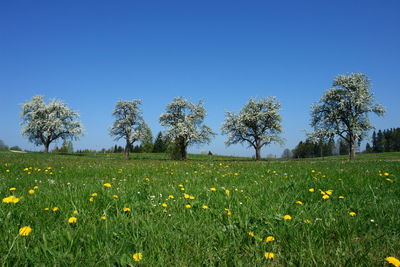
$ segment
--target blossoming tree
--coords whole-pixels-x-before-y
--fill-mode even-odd
[[[175,158],[186,159],[187,157],[187,148],[189,145],[196,144],[208,143],[211,141],[211,137],[216,134],[209,127],[203,124],[204,119],[206,115],[206,112],[201,101],[196,105],[181,97],[175,97],[171,103],[167,105],[165,113],[161,115],[159,121],[162,126],[166,127],[166,131],[165,135],[173,141],[176,151]]]
[[[333,82],[333,87],[325,92],[318,103],[314,104],[311,111],[311,126],[318,132],[328,136],[337,135],[341,137],[348,143],[350,148],[349,157],[352,160],[355,156],[355,145],[357,140],[359,140],[367,134],[369,130],[374,128],[370,122],[368,117],[368,113],[372,112],[381,117],[385,112],[384,107],[378,103],[374,103],[374,98],[370,88],[370,81],[364,73],[353,73],[348,75],[340,75],[336,77]]]
[[[79,118],[79,114],[71,109],[64,103],[57,100],[53,100],[47,104],[44,101],[43,96],[37,95],[32,98],[29,102],[22,104],[22,112],[20,116],[23,120],[21,124],[23,127],[21,134],[27,136],[30,142],[32,142],[36,145],[44,145],[44,152],[48,153],[50,144],[54,141],[60,138],[66,140],[70,139],[73,140],[77,140],[80,135],[83,135],[83,126],[77,119]]]
[[[283,143],[283,139],[278,136],[282,132],[281,123],[282,120],[279,114],[279,110],[281,105],[277,102],[275,97],[271,97],[267,98],[262,98],[258,100],[254,99],[250,99],[240,111],[237,115],[231,112],[226,112],[226,117],[222,127],[222,133],[228,135],[228,137],[224,144],[229,145],[240,143],[248,143],[250,147],[254,147],[256,154],[256,160],[261,160],[261,148],[264,146],[274,142],[279,143]]]
[[[144,121],[141,110],[139,106],[141,104],[141,100],[134,100],[130,101],[118,101],[113,112],[113,116],[116,118],[110,130],[110,136],[116,136],[114,140],[118,141],[122,138],[125,139],[126,143],[124,151],[125,159],[129,159],[130,150],[133,144],[138,141],[144,140],[149,132],[151,133],[150,129]]]

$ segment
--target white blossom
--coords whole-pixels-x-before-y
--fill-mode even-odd
[[[79,115],[78,113],[68,108],[66,104],[58,100],[53,99],[50,103],[46,104],[43,99],[43,96],[37,95],[32,98],[32,100],[26,103],[22,104],[22,112],[20,116],[23,120],[21,125],[24,126],[21,133],[36,145],[45,145],[45,152],[48,152],[50,143],[60,138],[65,140],[69,139],[73,140],[77,140],[80,135],[83,135],[84,130],[82,124],[78,121]]]
[[[282,132],[281,123],[282,120],[279,114],[280,105],[273,96],[268,98],[262,98],[258,100],[254,99],[250,99],[240,111],[238,114],[230,112],[226,112],[226,118],[222,126],[222,133],[229,136],[225,142],[226,146],[239,143],[247,143],[256,150],[256,159],[260,160],[260,151],[263,146],[273,142],[282,143],[283,139],[278,136]]]

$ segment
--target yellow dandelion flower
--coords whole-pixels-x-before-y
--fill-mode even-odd
[[[76,211],[75,209],[73,212],[74,215],[77,215],[78,213],[77,209]]]
[[[109,188],[113,186],[109,183],[106,183],[102,185],[107,188]]]
[[[355,212],[349,212],[349,215],[353,217],[357,215]]]
[[[187,199],[191,198],[190,197],[190,195],[188,194],[184,194],[184,198]]]
[[[392,179],[388,178],[386,178],[386,180],[392,183],[394,182]]]
[[[104,221],[108,219],[107,218],[106,216],[102,216],[101,219],[102,220]]]
[[[210,188],[210,190],[211,191],[215,192],[217,190],[215,189],[217,188],[214,187]]]
[[[230,194],[230,190],[228,189],[226,189],[225,192],[228,196]]]
[[[311,223],[311,220],[307,219],[303,221],[304,223],[309,224]]]
[[[161,206],[165,208],[168,206],[166,203],[162,203]]]
[[[184,185],[180,184],[177,186],[182,188],[183,186]]]
[[[309,191],[310,192],[314,192],[316,190],[314,188],[310,188]]]
[[[31,233],[32,229],[30,226],[25,226],[19,229],[19,235],[22,236],[27,236]]]
[[[68,219],[68,223],[71,224],[75,224],[77,222],[77,218],[75,217],[71,217]]]
[[[325,199],[325,200],[330,198],[329,195],[323,195],[322,198]]]
[[[275,238],[273,236],[269,236],[265,238],[264,241],[267,242],[271,242],[275,241]]]
[[[34,194],[36,192],[32,189],[31,189],[27,192],[30,194]]]
[[[114,199],[118,199],[120,197],[118,195],[114,194],[113,197]]]
[[[99,194],[95,193],[92,193],[91,196],[93,197],[95,197]]]
[[[15,191],[17,189],[14,187],[8,189],[11,191]]]
[[[49,208],[44,208],[45,211],[49,211]]]
[[[181,187],[183,188],[180,188],[181,191],[185,191],[185,188]]]
[[[191,206],[190,204],[186,204],[185,207],[186,208],[188,209],[192,207]]]
[[[344,199],[346,197],[342,196],[337,197],[340,199]]]
[[[127,212],[131,212],[131,209],[126,207],[122,209],[124,210],[122,211]]]
[[[287,214],[283,216],[283,219],[286,220],[290,220],[293,218],[289,215]]]
[[[268,259],[274,259],[275,258],[275,254],[271,252],[265,252],[264,255],[265,258]]]
[[[137,262],[141,261],[143,258],[142,253],[134,253],[132,256],[133,260]]]
[[[40,187],[36,185],[37,186],[35,186],[32,188],[36,190]]]
[[[151,179],[148,177],[146,177],[145,180],[147,182],[151,182]]]
[[[53,207],[52,210],[54,212],[56,212],[60,209],[57,207]]]
[[[174,199],[174,196],[173,195],[169,195],[168,198],[170,199]]]
[[[333,192],[333,190],[328,190],[327,189],[326,194],[331,195]]]
[[[384,172],[384,176],[389,176],[389,173],[388,172]]]
[[[392,257],[388,257],[384,259],[386,260],[386,261],[396,267],[400,267],[400,260],[396,259],[398,258]]]
[[[203,205],[202,208],[205,209],[209,209],[209,206],[205,205]]]
[[[94,198],[92,197],[90,197],[89,200],[89,202],[94,202]]]
[[[14,196],[8,196],[10,197],[3,198],[2,202],[5,203],[16,203],[20,201],[20,198],[18,198]]]
[[[194,200],[196,198],[194,196],[190,196],[189,199]]]
[[[250,237],[254,237],[255,236],[254,232],[248,232],[248,234]]]
[[[315,170],[311,170],[312,173],[315,173]]]
[[[301,201],[296,201],[296,204],[301,205],[303,205],[303,202]]]

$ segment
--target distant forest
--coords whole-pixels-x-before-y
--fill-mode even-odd
[[[285,149],[282,155],[282,158],[305,158],[322,157],[336,155],[347,155],[349,152],[349,147],[347,142],[340,138],[336,140],[332,139],[325,142],[315,142],[309,139],[299,142],[297,146],[293,149]],[[384,130],[374,131],[371,138],[372,145],[368,142],[366,145],[365,150],[361,151],[360,146],[361,141],[358,144],[358,151],[364,153],[396,152],[400,152],[400,128],[393,128]]]

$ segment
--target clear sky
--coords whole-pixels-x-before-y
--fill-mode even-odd
[[[272,145],[264,148],[262,155],[273,154],[280,156],[284,148],[293,148],[304,136],[304,130],[309,130],[310,105],[318,100],[336,75],[354,72],[364,72],[372,81],[372,88],[377,100],[387,107],[385,118],[370,116],[376,128],[400,127],[400,0],[379,1],[214,1],[98,1],[15,1],[0,1],[0,138],[8,145],[18,145],[25,149],[38,149],[20,135],[20,104],[30,100],[33,95],[40,94],[49,99],[57,97],[79,112],[87,134],[74,144],[75,148],[102,149],[116,144],[107,132],[113,120],[111,113],[117,100],[142,99],[144,116],[155,136],[162,129],[158,122],[159,116],[174,96],[183,96],[195,102],[203,98],[208,114],[205,122],[219,134],[210,145],[190,148],[191,153],[209,149],[216,154],[237,155],[253,155],[255,151],[239,145],[226,148],[224,144],[225,137],[219,133],[225,110],[237,112],[250,97],[276,96],[282,105],[283,126],[286,143],[283,147]]]

